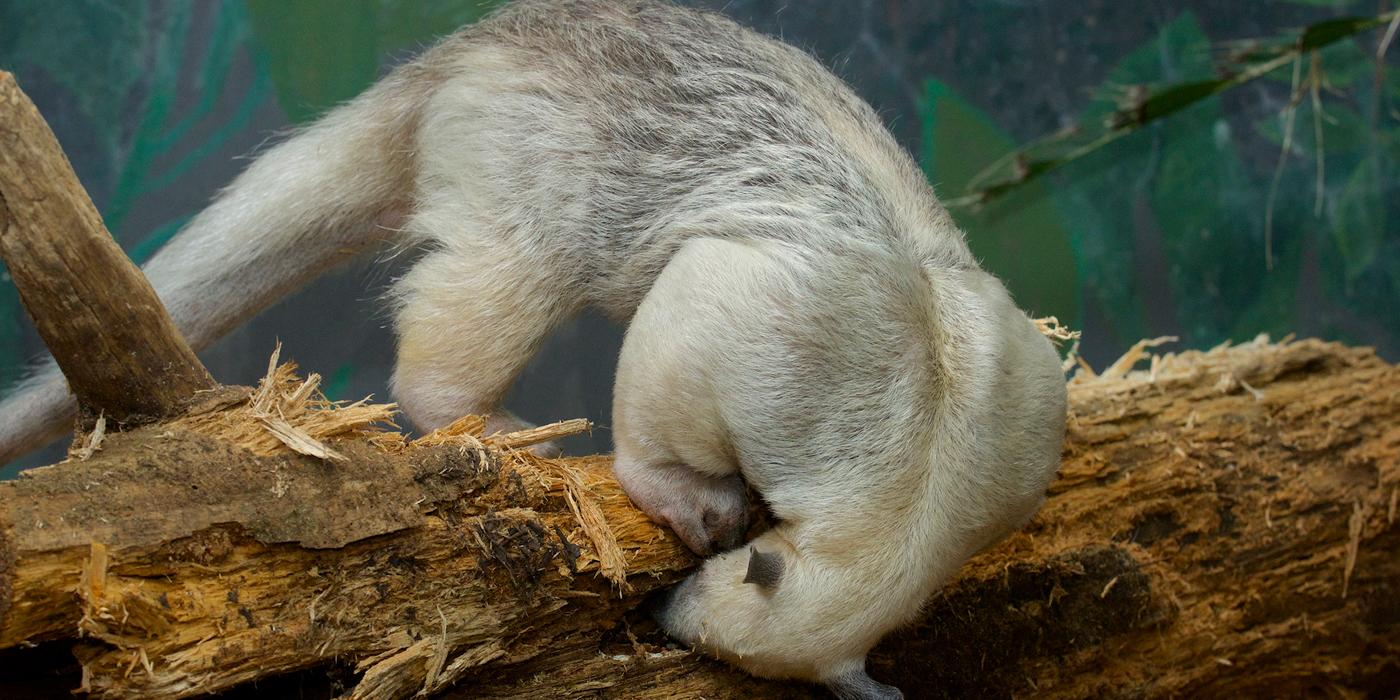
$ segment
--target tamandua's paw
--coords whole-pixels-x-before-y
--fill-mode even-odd
[[[653,465],[637,462],[620,456],[614,465],[614,472],[630,499],[655,521],[671,528],[692,551],[703,557],[732,549],[742,544],[747,531],[749,505],[746,485],[738,474],[716,477],[700,473],[687,466],[675,464]]]
[[[904,694],[896,687],[878,682],[868,675],[861,664],[825,682],[827,687],[838,700],[903,700]]]
[[[712,480],[703,488],[686,493],[681,492],[666,500],[658,509],[656,516],[672,529],[691,550],[702,557],[734,549],[743,543],[748,524],[748,503],[746,486],[737,474],[722,479]]]

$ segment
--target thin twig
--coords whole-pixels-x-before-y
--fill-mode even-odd
[[[572,419],[504,434],[496,434],[485,438],[486,443],[498,449],[518,449],[560,438],[591,431],[594,425],[588,419]]]
[[[1314,143],[1317,164],[1316,173],[1315,216],[1320,217],[1323,212],[1325,193],[1325,158],[1323,124],[1324,114],[1320,95],[1322,79],[1322,75],[1319,52],[1313,51],[1311,57],[1309,79],[1315,134]]]
[[[1030,154],[1057,146],[1066,146],[1083,132],[1078,127],[1070,128],[1035,140],[998,158],[971,178],[967,194],[946,200],[945,205],[952,208],[982,205],[1100,149],[1151,124],[1243,84],[1256,80],[1302,57],[1339,41],[1388,24],[1387,37],[1392,37],[1400,11],[1392,11],[1373,17],[1336,19],[1316,24],[1304,29],[1288,48],[1270,49],[1266,58],[1258,55],[1240,60],[1253,61],[1240,71],[1220,79],[1171,84],[1145,97],[1136,97],[1109,114],[1102,133],[1062,155],[1032,158]],[[1006,168],[1009,163],[1014,166],[1010,175],[984,186],[998,172]],[[1266,263],[1272,266],[1272,253],[1268,252]],[[1388,48],[1388,39],[1382,42]]]
[[[1301,54],[1295,57],[1289,102],[1283,113],[1284,117],[1284,125],[1280,153],[1271,182],[1266,204],[1264,235],[1265,239],[1265,261],[1267,270],[1273,270],[1273,219],[1276,199],[1285,163],[1292,148],[1292,139],[1297,106],[1301,99],[1299,88],[1301,69]]]
[[[1376,56],[1378,61],[1383,60],[1389,48],[1397,33],[1397,28],[1400,28],[1400,12],[1395,12],[1391,18],[1383,38],[1378,48]]]

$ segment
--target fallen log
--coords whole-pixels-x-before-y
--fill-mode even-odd
[[[315,404],[300,412],[288,399],[308,392],[285,367],[244,402],[228,409],[108,437],[91,458],[38,469],[0,487],[0,545],[6,553],[4,614],[0,615],[0,647],[76,635],[87,640],[74,648],[83,665],[83,690],[97,697],[186,697],[337,660],[352,662],[363,675],[350,697],[400,697],[444,687],[477,666],[537,655],[554,638],[608,625],[638,596],[674,580],[692,559],[671,539],[641,515],[601,522],[606,531],[588,530],[601,505],[626,500],[599,459],[546,470],[529,454],[500,450],[512,436],[479,441],[480,419],[414,442],[369,430],[361,415],[347,423],[332,423]],[[331,444],[342,459],[333,462],[293,452],[276,440],[261,450],[233,437],[267,393],[277,392],[278,413],[309,439]],[[633,585],[617,570],[625,550]],[[531,436],[545,440],[570,431],[563,430]]]
[[[1243,346],[1151,358],[1151,369],[1127,373],[1134,359],[1150,359],[1136,351],[1102,378],[1082,375],[1070,384],[1071,413],[1063,466],[1041,513],[1024,531],[972,561],[935,599],[917,622],[881,643],[870,658],[872,676],[903,688],[910,697],[1300,697],[1393,697],[1400,688],[1400,527],[1396,524],[1400,482],[1400,371],[1368,351],[1310,340],[1273,345],[1260,340]],[[494,670],[446,697],[807,697],[806,689],[753,679],[684,651],[632,651],[624,638],[598,648],[589,640],[561,653]]]
[[[808,697],[812,688],[756,680],[663,642],[632,609],[644,594],[674,581],[695,563],[672,537],[632,508],[608,474],[606,458],[547,460],[476,437],[479,420],[414,442],[359,421],[337,426],[330,405],[282,409],[293,425],[345,456],[338,464],[300,454],[273,438],[250,450],[212,426],[245,428],[258,395],[303,396],[303,385],[284,369],[243,403],[197,417],[113,436],[89,459],[37,470],[0,488],[8,611],[0,617],[2,644],[78,634],[88,691],[99,697],[177,697],[212,691],[298,669],[339,665],[358,681],[349,697],[397,697],[446,690],[448,697]],[[1365,350],[1308,340],[1277,345],[1262,343],[1155,358],[1152,371],[1074,381],[1064,465],[1043,511],[1026,530],[969,563],[913,626],[884,641],[872,656],[872,673],[915,696],[1091,697],[1388,692],[1400,677],[1400,529],[1395,524],[1400,465],[1400,371]]]

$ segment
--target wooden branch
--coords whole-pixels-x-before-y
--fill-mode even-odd
[[[84,634],[77,648],[88,692],[99,697],[185,697],[301,669],[341,668],[351,679],[350,697],[405,697],[421,692],[452,697],[812,697],[811,687],[754,679],[667,643],[635,608],[641,597],[680,578],[695,562],[672,537],[632,509],[600,458],[544,460],[479,439],[482,421],[470,420],[416,442],[368,428],[385,413],[296,402],[310,393],[285,371],[238,405],[108,438],[90,459],[35,471],[0,490],[0,646]],[[1044,510],[1026,530],[966,566],[917,623],[882,643],[871,657],[871,674],[917,696],[1047,697],[1290,696],[1319,690],[1362,695],[1391,689],[1400,652],[1400,528],[1395,525],[1400,455],[1400,371],[1365,351],[1307,340],[1283,345],[1259,344],[1152,360],[1154,371],[1071,383],[1071,418],[1064,465]],[[336,465],[295,453],[256,421],[254,406],[286,415],[290,427],[346,456]],[[629,593],[601,574],[610,558],[618,558]]]
[[[81,404],[95,414],[100,412],[118,423],[127,424],[178,415],[199,390],[214,389],[215,383],[175,327],[151,286],[108,234],[98,214],[45,121],[8,72],[0,71],[0,251],[25,305]]]
[[[1156,698],[1161,697],[1389,697],[1396,687],[1400,641],[1400,369],[1382,362],[1369,351],[1306,340],[1281,346],[1261,344],[1153,360],[1152,372],[1070,384],[1071,414],[1064,464],[1044,509],[1026,530],[968,564],[918,622],[881,643],[870,658],[871,675],[916,697]],[[808,688],[753,679],[688,652],[652,647],[639,652],[620,634],[599,644],[587,639],[515,666],[492,669],[444,698],[532,698],[810,697]]]
[[[233,405],[108,437],[90,458],[25,472],[19,480],[0,484],[0,648],[80,635],[84,687],[95,697],[186,697],[343,659],[363,674],[352,698],[389,698],[446,686],[479,665],[519,660],[546,650],[553,641],[610,626],[645,593],[675,581],[694,560],[674,538],[631,508],[602,458],[558,464],[496,446],[525,444],[588,429],[586,420],[481,440],[482,420],[472,418],[415,442],[371,428],[391,414],[391,407],[362,405],[333,409],[283,367]],[[295,452],[308,444],[328,444],[344,458],[333,463]],[[628,563],[613,581],[602,575],[613,559]],[[275,432],[262,419],[269,414],[281,421]]]

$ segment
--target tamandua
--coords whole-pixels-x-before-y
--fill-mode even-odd
[[[519,0],[436,45],[353,100],[261,155],[144,268],[190,344],[200,349],[327,267],[383,243],[418,247],[423,255],[392,289],[399,352],[391,390],[417,428],[431,430],[467,413],[490,412],[550,331],[588,305],[629,324],[618,367],[614,413],[617,477],[637,505],[709,559],[660,606],[657,617],[670,634],[759,675],[827,683],[841,698],[899,697],[864,673],[865,654],[883,635],[905,621],[968,557],[1023,524],[1038,507],[1059,458],[1066,408],[1065,386],[1055,351],[994,277],[981,270],[920,171],[863,101],[809,55],[718,16],[650,0]],[[31,379],[0,406],[0,461],[52,438],[73,410],[62,379],[52,368]],[[746,483],[762,496],[780,524],[745,547]]]

